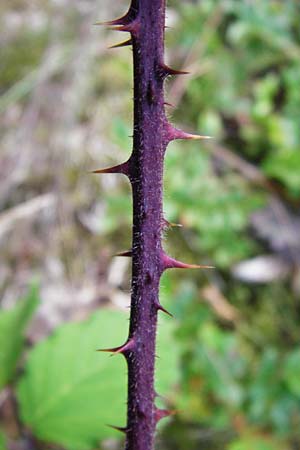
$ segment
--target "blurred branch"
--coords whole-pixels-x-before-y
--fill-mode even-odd
[[[43,195],[36,197],[25,202],[4,212],[0,216],[0,240],[4,237],[7,232],[12,228],[17,221],[22,221],[31,217],[39,213],[46,208],[48,210],[55,207],[56,199],[53,193],[48,193]]]

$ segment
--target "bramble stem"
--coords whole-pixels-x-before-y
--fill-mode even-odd
[[[132,249],[119,255],[132,257],[132,290],[129,335],[126,343],[118,347],[104,350],[116,353],[121,353],[125,356],[128,366],[128,399],[127,424],[125,428],[115,427],[126,434],[126,443],[125,450],[153,450],[156,422],[172,413],[167,410],[159,410],[155,405],[154,375],[157,314],[159,310],[169,314],[159,303],[159,282],[163,271],[170,268],[209,268],[210,266],[189,265],[176,260],[166,255],[163,250],[161,240],[163,228],[173,225],[164,220],[162,203],[164,155],[169,142],[176,139],[205,139],[209,137],[191,134],[175,128],[169,123],[165,115],[164,90],[164,80],[170,75],[181,75],[187,73],[169,68],[164,61],[165,0],[132,0],[127,14],[121,18],[105,23],[117,30],[131,33],[131,38],[112,47],[123,47],[132,44],[134,69],[134,122],[133,151],[128,161],[109,168],[93,171],[97,173],[121,173],[128,176],[132,185],[133,205],[133,226]]]
[[[132,273],[132,289],[130,323],[129,339],[134,341],[134,349],[127,354],[128,370],[128,404],[126,450],[153,450],[156,416],[154,382],[155,344],[157,320],[159,283],[161,272],[161,233],[163,221],[162,212],[163,166],[164,153],[167,146],[164,105],[163,80],[160,67],[163,63],[165,8],[165,0],[139,0],[136,32],[132,34],[134,69],[134,125],[133,152],[130,159],[129,174],[132,183],[133,203]]]

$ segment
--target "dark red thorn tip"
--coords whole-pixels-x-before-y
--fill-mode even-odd
[[[97,174],[115,173],[127,175],[128,177],[129,173],[128,162],[127,162],[114,166],[102,169],[97,169],[99,170],[92,171],[92,173]]]
[[[121,252],[114,255],[114,256],[123,257],[132,257],[132,250],[128,250],[128,251]]]
[[[124,354],[129,351],[132,351],[134,347],[135,343],[133,338],[131,338],[124,344],[118,347],[105,349],[99,349],[96,351],[103,352],[108,352],[114,354]]]
[[[125,427],[120,427],[108,424],[107,425],[107,426],[113,429],[115,429],[115,430],[125,434],[127,433],[127,428]]]
[[[155,418],[156,422],[158,422],[162,419],[166,417],[168,417],[176,414],[177,412],[176,410],[172,410],[160,409],[156,408],[155,413]]]
[[[186,140],[196,140],[211,139],[211,136],[193,134],[185,132],[182,130],[176,128],[169,124],[168,126],[167,133],[169,140],[185,139]]]
[[[126,40],[120,43],[110,46],[109,49],[114,49],[123,47],[132,45],[132,41],[133,40],[130,39]]]
[[[184,263],[168,256],[169,255],[163,254],[162,257],[162,264],[163,270],[171,268],[188,269],[213,269],[214,267],[215,266],[188,264]]]

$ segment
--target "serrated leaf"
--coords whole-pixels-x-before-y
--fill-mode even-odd
[[[13,309],[6,311],[2,311],[0,314],[0,389],[12,380],[13,378],[16,366],[23,349],[24,343],[24,331],[38,303],[38,293],[36,287],[33,287],[28,295],[25,299],[19,301]]]
[[[86,322],[68,324],[61,327],[55,334],[39,344],[31,351],[26,368],[26,373],[18,387],[18,396],[22,419],[31,429],[35,435],[42,440],[57,443],[73,450],[90,448],[103,438],[120,435],[106,425],[125,426],[125,411],[127,376],[126,362],[121,355],[112,357],[95,352],[97,348],[105,348],[119,345],[126,340],[128,325],[127,315],[116,311],[102,310]],[[165,355],[160,359],[158,372],[162,372],[167,366],[168,372],[172,374],[170,382],[175,379],[176,372],[174,353],[167,352],[162,348],[170,348],[170,341],[168,337],[169,325],[161,327],[159,339],[160,354]],[[158,382],[158,387],[166,385],[164,377],[162,383]]]

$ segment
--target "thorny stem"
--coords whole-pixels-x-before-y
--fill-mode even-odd
[[[163,80],[159,72],[163,57],[165,6],[164,0],[141,0],[139,7],[139,32],[132,36],[134,68],[134,126],[133,151],[130,161],[130,174],[133,196],[132,289],[129,339],[134,339],[134,348],[128,355],[128,405],[126,450],[152,450],[156,420],[154,384],[155,342],[157,320],[159,283],[161,272],[161,257],[162,201],[163,159],[166,146]]]
[[[172,259],[165,254],[162,247],[162,232],[168,223],[163,219],[162,201],[164,156],[168,143],[175,139],[200,139],[205,137],[188,134],[173,127],[166,118],[163,88],[165,77],[185,73],[171,69],[164,64],[165,0],[132,0],[129,10],[124,17],[105,23],[119,31],[125,31],[131,33],[131,38],[114,47],[132,45],[134,69],[134,122],[133,151],[128,161],[115,167],[94,171],[98,173],[122,173],[128,176],[132,186],[133,204],[133,225],[132,250],[120,256],[132,256],[132,290],[129,334],[127,342],[118,348],[106,350],[116,353],[121,353],[125,356],[128,366],[128,397],[127,424],[124,429],[117,428],[126,433],[126,441],[125,450],[153,450],[156,422],[170,413],[165,410],[159,410],[155,405],[154,375],[157,314],[159,310],[166,312],[159,302],[159,282],[163,271],[169,268],[195,268],[203,266],[191,266]]]

